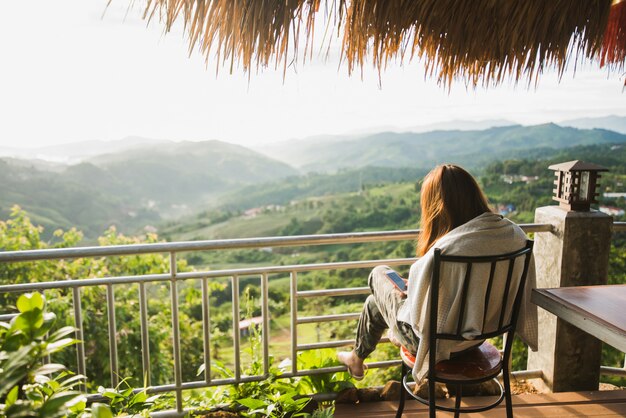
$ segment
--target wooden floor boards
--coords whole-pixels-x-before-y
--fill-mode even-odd
[[[615,391],[575,392],[548,394],[517,395],[513,397],[514,414],[515,418],[528,418],[551,417],[565,418],[582,417],[609,418],[626,417],[626,391],[622,390]],[[353,418],[394,417],[398,402],[370,402],[357,404],[336,404],[335,418]],[[428,417],[428,410],[426,406],[412,400],[407,402],[403,418],[421,418]],[[460,415],[470,418],[498,418],[506,416],[503,403],[492,410],[480,413]],[[466,405],[475,404],[487,399],[485,398],[468,398],[462,402]],[[452,413],[438,411],[437,416],[442,418],[453,417]]]

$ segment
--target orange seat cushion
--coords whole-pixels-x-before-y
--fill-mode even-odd
[[[448,360],[443,360],[437,363],[435,369],[437,377],[446,379],[463,381],[484,378],[498,374],[502,367],[502,357],[497,348],[487,342],[485,342],[477,347],[459,354]],[[401,347],[401,357],[405,364],[412,368],[414,367],[415,359],[414,355],[408,351],[405,347]]]

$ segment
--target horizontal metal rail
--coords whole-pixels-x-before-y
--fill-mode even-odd
[[[0,252],[0,262],[14,262],[87,257],[98,257],[132,255],[152,253],[162,253],[257,248],[322,245],[359,243],[416,239],[419,234],[419,229],[408,230],[386,231],[309,235],[232,239],[188,241],[183,242],[138,244],[66,248]],[[548,224],[536,224],[532,223],[518,225],[527,233],[552,231],[552,226]]]
[[[601,374],[605,375],[622,377],[626,377],[626,368],[621,368],[605,366],[601,366]]]
[[[260,267],[235,269],[213,270],[176,273],[176,281],[207,278],[218,278],[267,274],[289,273],[294,271],[299,272],[319,270],[371,268],[383,263],[392,266],[409,265],[418,259],[415,258],[405,258],[401,259],[371,260],[352,262],[339,262]],[[38,290],[75,288],[116,284],[114,285],[153,282],[166,282],[171,280],[171,274],[166,273],[162,274],[153,274],[134,276],[123,276],[99,278],[91,278],[79,280],[66,280],[50,282],[41,282],[6,285],[0,286],[0,292],[21,292]]]
[[[613,222],[613,232],[626,232],[626,222]]]
[[[138,244],[50,249],[19,251],[0,252],[0,262],[9,262],[43,260],[67,258],[98,257],[132,255],[152,253],[160,253],[238,249],[298,246],[359,243],[398,240],[408,240],[417,238],[420,230],[383,231],[350,233],[289,236],[231,239],[208,240]]]
[[[356,288],[330,289],[321,290],[303,291],[297,292],[298,298],[311,298],[327,296],[343,296],[365,294],[369,294],[371,291],[369,287],[358,287]]]
[[[345,313],[347,314],[324,315],[318,316],[302,317],[298,318],[297,322],[298,324],[315,323],[320,323],[329,321],[352,320],[358,319],[360,315],[359,313]]]

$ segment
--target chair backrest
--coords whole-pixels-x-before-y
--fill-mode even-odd
[[[429,344],[431,353],[436,352],[437,340],[453,340],[464,341],[468,339],[462,336],[466,319],[466,311],[472,308],[467,306],[468,296],[473,285],[485,290],[485,297],[482,328],[479,335],[472,336],[476,340],[483,340],[507,333],[509,337],[506,342],[503,359],[508,361],[529,267],[530,258],[532,253],[533,241],[528,240],[524,248],[514,252],[490,256],[463,256],[443,255],[438,247],[434,251],[434,263],[430,295],[430,339]],[[461,283],[455,283],[460,287],[460,303],[456,325],[453,332],[439,332],[438,322],[440,285],[446,285],[445,280],[460,280],[460,277],[440,277],[447,263],[459,263],[466,266]],[[433,370],[435,356],[431,355],[430,369]],[[486,275],[478,274],[471,274],[477,270],[483,271]],[[494,287],[498,289],[499,296],[493,291]],[[520,265],[515,263],[524,263]]]

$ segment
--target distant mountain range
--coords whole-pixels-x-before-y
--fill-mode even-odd
[[[76,163],[92,157],[104,154],[116,153],[137,148],[167,143],[172,141],[152,139],[132,136],[113,141],[92,140],[32,148],[4,147],[0,147],[0,156],[6,156],[30,160],[35,159],[68,164]]]
[[[562,121],[557,123],[558,125],[572,127],[582,129],[592,129],[596,128],[609,130],[621,133],[626,134],[626,117],[611,115],[611,116],[591,118],[584,118]]]
[[[379,167],[371,173],[357,175],[363,179],[373,178],[388,181],[423,172],[440,162],[455,162],[479,172],[481,167],[495,160],[515,158],[547,159],[566,149],[578,146],[609,144],[626,144],[626,135],[602,129],[579,129],[551,124],[533,126],[514,125],[493,127],[483,130],[443,130],[419,133],[384,132],[362,136],[329,136],[284,142],[268,156],[242,146],[217,141],[191,142],[156,141],[140,138],[131,139],[127,147],[121,142],[106,144],[99,143],[91,150],[85,143],[75,146],[73,156],[83,155],[81,163],[68,165],[49,161],[8,158],[0,159],[0,219],[5,219],[14,203],[21,206],[50,233],[56,228],[78,227],[90,238],[95,238],[111,225],[117,225],[122,231],[133,233],[147,224],[157,224],[163,220],[226,204],[231,208],[251,207],[258,203],[268,204],[278,195],[285,201],[314,193],[323,193],[354,188],[351,177],[364,167]],[[312,172],[331,174],[339,172],[337,177],[301,177]],[[50,147],[49,152],[61,157],[63,148]],[[261,191],[261,184],[272,183],[271,191]],[[409,172],[384,169],[389,167],[414,170]]]
[[[275,180],[297,174],[296,170],[287,165],[240,146],[217,141],[201,142],[168,142],[102,155],[81,163],[60,168],[57,164],[48,167],[39,161],[31,162],[6,158],[0,162],[0,215],[6,219],[12,205],[18,204],[28,211],[36,222],[45,226],[49,233],[56,227],[68,228],[75,225],[89,237],[96,237],[112,224],[124,231],[133,231],[140,227],[158,222],[164,217],[174,217],[197,210],[223,194],[247,185]]]
[[[0,157],[11,157],[20,159],[37,160],[67,164],[73,164],[106,154],[112,154],[134,149],[149,147],[158,147],[175,141],[160,139],[153,139],[134,136],[130,136],[119,140],[111,141],[92,140],[33,148],[7,147],[0,146]],[[398,133],[422,133],[436,131],[476,131],[485,130],[496,127],[519,125],[519,123],[503,119],[477,121],[461,120],[454,120],[423,125],[418,125],[402,130],[391,127],[381,127],[377,129],[340,135],[320,135],[299,140],[291,140],[268,144],[255,144],[249,147],[271,157],[287,145],[290,149],[294,141],[303,143],[314,142],[331,142],[351,140],[356,140],[383,132]],[[626,134],[626,116],[611,115],[606,117],[582,118],[555,122],[559,126],[583,129],[604,129]]]
[[[616,143],[626,143],[626,135],[601,129],[585,130],[559,126],[554,123],[534,126],[513,125],[474,131],[434,131],[422,133],[404,133],[384,132],[359,138],[337,139],[319,142],[315,139],[296,140],[283,143],[280,148],[272,150],[272,157],[290,164],[306,172],[330,172],[348,168],[354,168],[370,166],[427,168],[443,162],[456,163],[470,167],[478,167],[495,159],[527,157],[548,158],[560,149],[581,145]]]

